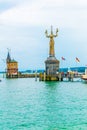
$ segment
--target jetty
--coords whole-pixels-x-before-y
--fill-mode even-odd
[[[82,75],[82,73],[77,73],[77,74],[74,72],[68,72],[66,73],[62,72],[57,73],[59,74],[51,75],[46,75],[46,73],[43,74],[42,72],[39,76],[39,80],[42,81],[75,81],[77,79],[81,79]]]

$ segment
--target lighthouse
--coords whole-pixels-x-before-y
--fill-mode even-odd
[[[7,55],[6,62],[7,67],[6,72],[6,77],[9,78],[17,78],[18,76],[18,62],[13,59],[11,59],[10,53],[9,50]]]

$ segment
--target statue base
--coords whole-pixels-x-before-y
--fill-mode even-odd
[[[55,59],[57,58],[53,56],[50,56],[50,58],[49,56],[45,62],[45,67],[46,75],[53,75],[51,76],[55,75],[54,76],[59,72],[59,62],[60,64],[59,60]]]

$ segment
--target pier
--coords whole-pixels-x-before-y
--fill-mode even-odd
[[[75,79],[79,79],[77,78],[81,79],[82,75],[81,73],[79,74],[80,73],[76,74],[72,72],[65,74],[62,72],[63,73],[59,72],[58,74],[54,75],[47,75],[44,73],[45,74],[40,74],[39,76],[39,80],[42,81],[72,81],[72,83]]]

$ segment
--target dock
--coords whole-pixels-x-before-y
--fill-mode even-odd
[[[62,73],[59,73],[55,75],[47,75],[44,73],[45,74],[40,74],[39,76],[39,80],[42,81],[66,81],[64,80],[69,81],[75,81],[73,80],[78,78],[81,79],[82,75],[83,74],[78,74],[70,73],[66,74]]]
[[[32,74],[27,74],[19,73],[16,75],[6,75],[6,78],[35,78],[35,77],[39,78],[39,74],[34,73]]]

